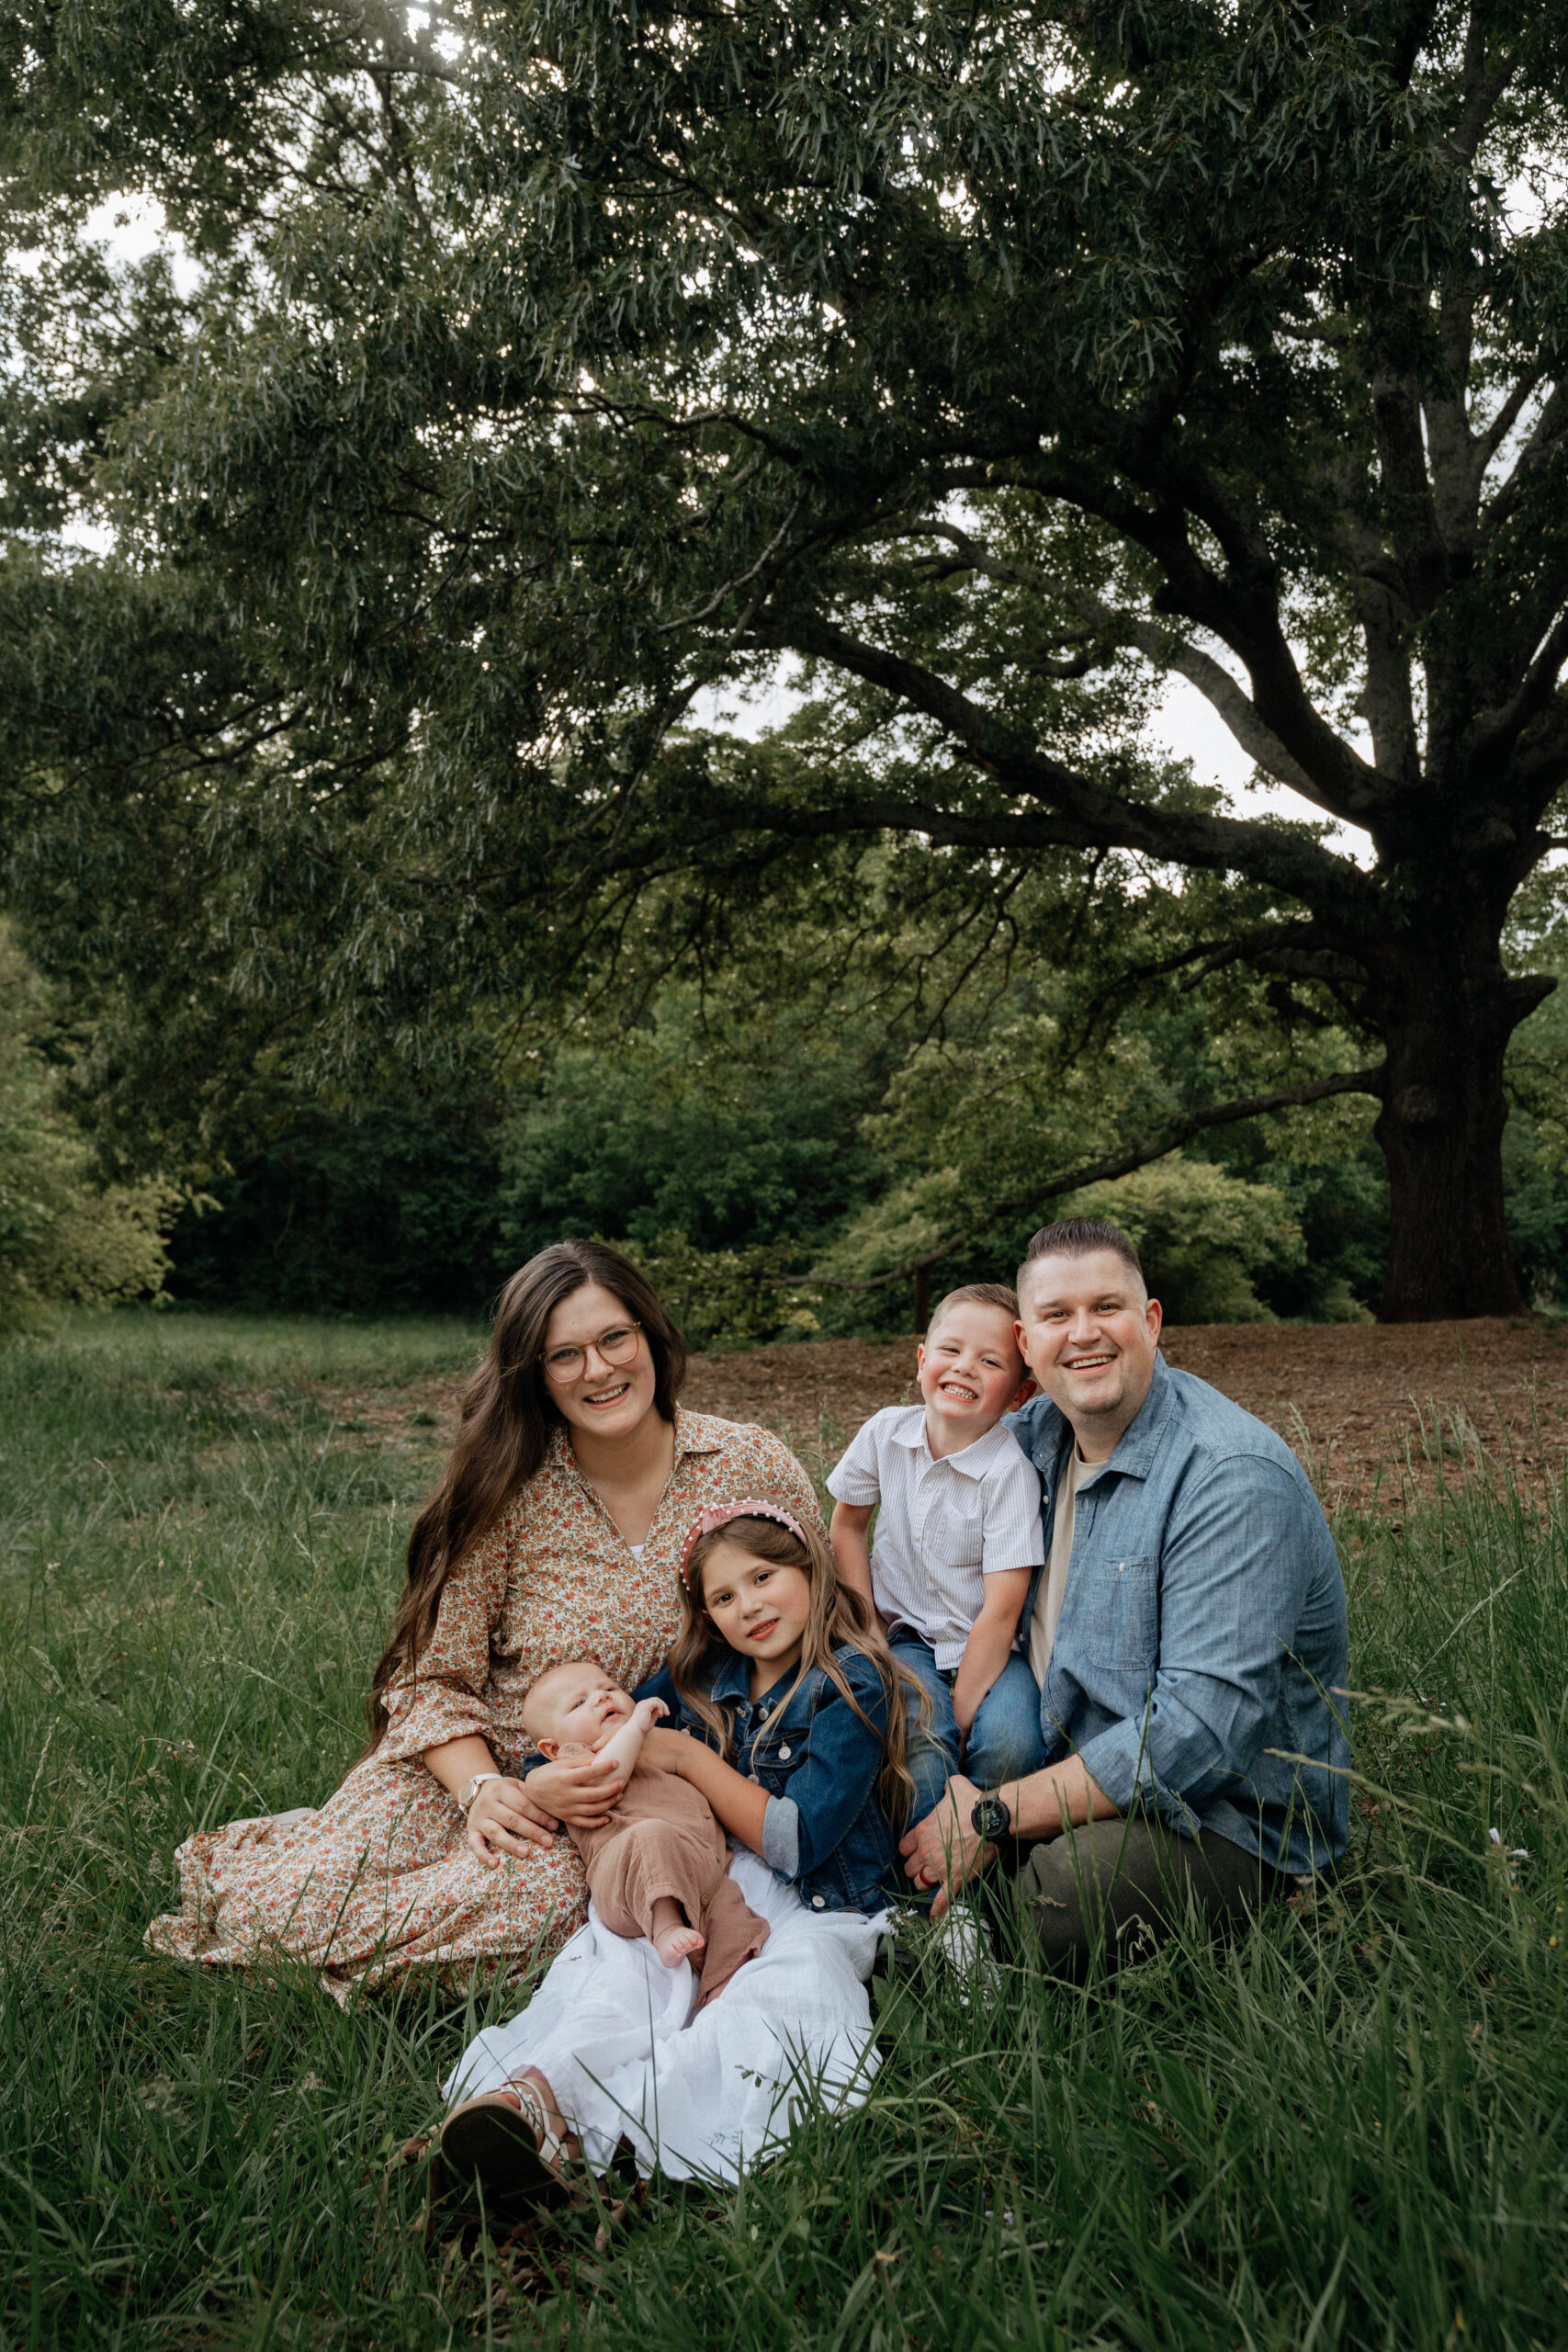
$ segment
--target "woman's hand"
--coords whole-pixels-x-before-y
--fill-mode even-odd
[[[594,1754],[580,1761],[548,1761],[530,1774],[525,1785],[536,1809],[555,1817],[563,1826],[580,1830],[604,1827],[625,1790],[627,1776],[620,1760],[608,1754]]]
[[[548,1849],[556,1825],[524,1781],[512,1778],[494,1778],[483,1781],[467,1815],[467,1839],[473,1853],[490,1867],[498,1866],[504,1853],[525,1859],[531,1846]]]

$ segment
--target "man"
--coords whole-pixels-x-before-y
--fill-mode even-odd
[[[1048,1964],[1073,1971],[1100,1945],[1111,1961],[1169,1934],[1192,1906],[1212,1924],[1256,1911],[1297,1877],[1333,1866],[1347,1842],[1348,1747],[1343,1721],[1348,1657],[1344,1584],[1331,1536],[1301,1464],[1275,1432],[1195,1376],[1168,1368],[1157,1350],[1161,1318],[1129,1238],[1103,1219],[1066,1219],[1035,1234],[1019,1273],[1019,1342],[1042,1393],[1009,1422],[1042,1476],[1046,1562],[1026,1611],[1032,1664],[1039,1680],[1046,1768],[991,1792],[954,1775],[942,1804],[902,1841],[911,1879],[941,1889],[933,1911],[991,1860],[1000,1838],[1033,1841],[1020,1875]]]

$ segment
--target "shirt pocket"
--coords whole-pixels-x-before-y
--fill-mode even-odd
[[[786,1720],[774,1723],[754,1739],[747,1769],[778,1795],[787,1794],[789,1782],[807,1758],[817,1710],[814,1702],[807,1700],[803,1707],[798,1702],[790,1708]]]
[[[1158,1554],[1111,1555],[1096,1563],[1083,1592],[1080,1638],[1087,1658],[1142,1693],[1153,1679],[1158,1651]]]
[[[955,1579],[980,1577],[983,1547],[983,1498],[976,1483],[955,1480],[942,1484],[927,1500],[923,1520],[919,1523],[917,1549],[920,1564],[928,1574]]]

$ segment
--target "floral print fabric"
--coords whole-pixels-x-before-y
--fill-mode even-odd
[[[562,1427],[556,1430],[545,1464],[447,1580],[434,1633],[414,1670],[388,1691],[389,1728],[377,1751],[355,1769],[326,1804],[195,1834],[177,1849],[181,1908],[151,1923],[146,1940],[152,1951],[209,1964],[243,1966],[269,1956],[308,1961],[340,1998],[355,1984],[383,1982],[417,1964],[503,1978],[524,1974],[536,1954],[551,1951],[581,1925],[587,1910],[582,1864],[566,1836],[492,1870],[472,1855],[456,1804],[421,1761],[424,1750],[471,1733],[486,1737],[502,1770],[517,1770],[530,1748],[520,1720],[524,1694],[543,1670],[565,1659],[592,1656],[628,1689],[652,1673],[667,1654],[679,1623],[678,1570],[682,1537],[698,1510],[742,1494],[768,1494],[818,1528],[821,1517],[807,1473],[782,1442],[766,1430],[676,1409],[674,1467],[637,1559],[578,1469]]]

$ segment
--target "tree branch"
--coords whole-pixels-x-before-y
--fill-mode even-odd
[[[1247,669],[1258,718],[1303,773],[1314,776],[1310,797],[1331,816],[1368,829],[1390,808],[1398,783],[1369,763],[1328,725],[1309,696],[1280,619],[1274,565],[1266,546],[1253,541],[1202,470],[1190,465],[1164,468],[1152,464],[1145,452],[1120,450],[1115,460],[1157,506],[1146,507],[1056,459],[1034,458],[977,468],[950,468],[931,480],[936,490],[991,489],[1010,483],[1095,516],[1151,557],[1166,574],[1159,606],[1216,637]],[[1230,574],[1222,578],[1201,559],[1188,536],[1189,513],[1214,531],[1230,562]]]
[[[1131,646],[1160,669],[1186,676],[1209,700],[1240,745],[1265,770],[1334,816],[1342,811],[1320,795],[1313,780],[1273,734],[1236,681],[1213,659],[1152,620],[1111,607],[1088,591],[1073,592],[1072,600],[1085,619],[1109,643]],[[1038,569],[997,557],[963,529],[943,522],[912,526],[908,536],[936,536],[954,546],[964,567],[1001,582],[1027,586],[1045,595],[1060,592]],[[1078,674],[1065,666],[1052,674]]]
[[[1507,705],[1499,709],[1478,713],[1464,747],[1472,762],[1510,752],[1528,726],[1549,707],[1555,695],[1559,676],[1568,657],[1568,612],[1559,615],[1519,687]]]
[[[1517,381],[1492,422],[1477,438],[1477,447],[1482,465],[1488,464],[1517,422],[1529,401],[1545,379],[1546,370],[1541,367],[1529,369]]]
[[[1360,1092],[1381,1099],[1383,1083],[1383,1068],[1378,1066],[1327,1076],[1293,1089],[1279,1090],[1182,1115],[1158,1141],[1146,1141],[1088,1165],[1045,1180],[1024,1192],[996,1204],[989,1215],[993,1219],[1097,1182],[1115,1180],[1171,1153],[1199,1132],[1347,1093]],[[973,1237],[966,1231],[949,1235],[931,1250],[878,1276],[855,1280],[814,1274],[800,1278],[817,1286],[865,1291],[908,1279],[964,1245]]]
[[[889,813],[866,819],[978,846],[1032,845],[1129,849],[1161,862],[1185,863],[1212,870],[1238,869],[1314,903],[1326,898],[1341,913],[1354,906],[1373,912],[1376,887],[1351,860],[1339,857],[1300,833],[1260,821],[1148,807],[1122,798],[1021,739],[1005,722],[923,666],[857,639],[816,615],[766,614],[752,626],[753,642],[827,662],[880,686],[935,720],[1000,782],[1056,811],[1055,819],[1021,818],[1010,812],[976,818],[887,804]]]

